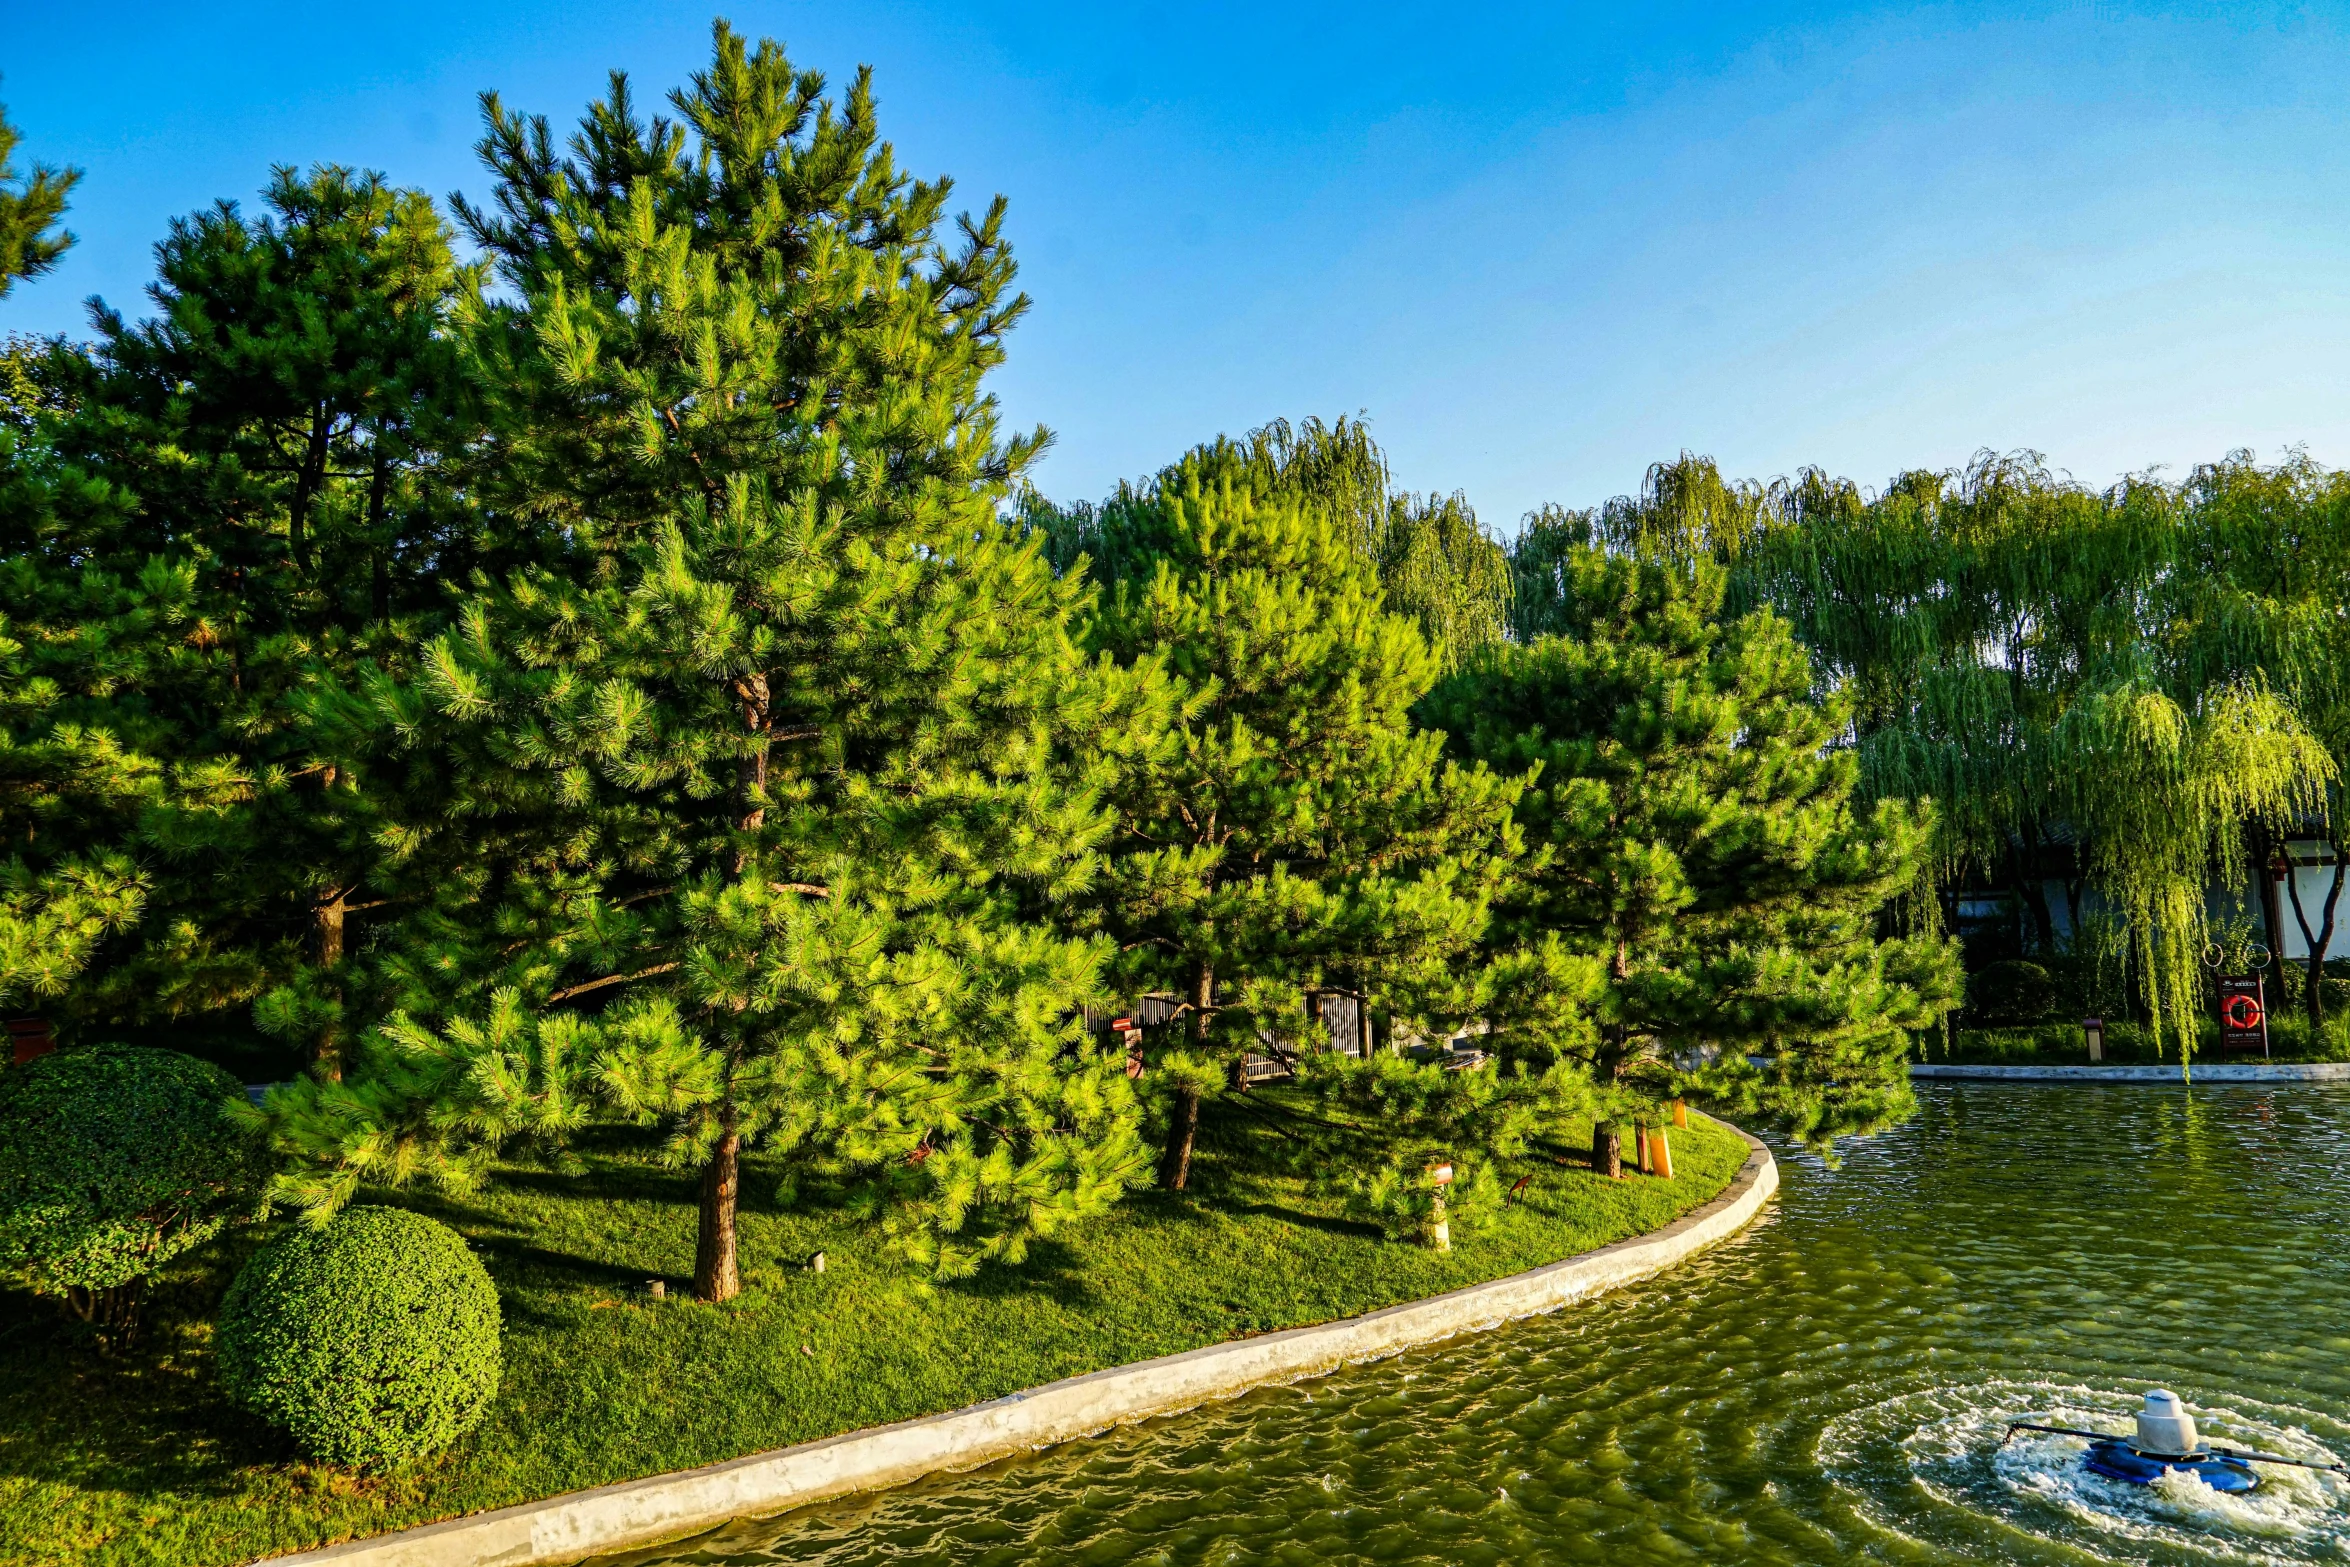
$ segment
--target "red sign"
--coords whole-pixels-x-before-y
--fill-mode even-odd
[[[2218,981],[2218,1019],[2222,1049],[2257,1049],[2266,1054],[2268,1046],[2264,986],[2262,976],[2223,976]]]

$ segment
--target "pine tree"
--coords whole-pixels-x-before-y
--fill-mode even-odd
[[[1458,755],[1507,771],[1540,768],[1517,813],[1531,850],[1497,909],[1490,1020],[1527,1055],[1549,1043],[1587,1063],[1606,1113],[1594,1134],[1594,1167],[1615,1170],[1615,1120],[1680,1091],[1700,1046],[1722,1052],[1715,1087],[1738,1083],[1749,1050],[1776,1058],[1757,1090],[1813,1136],[1880,1120],[1905,1104],[1908,1033],[1937,1021],[1956,995],[1956,949],[1934,938],[1879,938],[1880,912],[1923,874],[1931,824],[1926,812],[1887,801],[1856,815],[1844,699],[1815,693],[1809,663],[1784,622],[1765,612],[1726,619],[1722,570],[1584,548],[1558,551],[1560,634],[1494,651],[1431,696],[1426,711],[1451,734]]]
[[[463,216],[512,292],[468,301],[466,351],[493,426],[477,471],[485,503],[560,533],[545,564],[478,583],[419,677],[369,690],[377,731],[449,779],[452,833],[471,844],[453,903],[402,929],[411,1010],[381,1030],[349,1085],[305,1084],[272,1105],[281,1138],[316,1166],[294,1193],[324,1210],[364,1175],[469,1177],[488,1139],[555,1138],[598,1116],[660,1123],[672,1158],[702,1172],[696,1295],[724,1301],[741,1288],[735,1223],[743,1153],[755,1145],[854,1174],[895,1246],[940,1276],[958,1276],[1107,1206],[1145,1165],[1123,1064],[1081,1047],[1077,1010],[1098,993],[1102,944],[1060,934],[1056,915],[1089,883],[1106,823],[1093,796],[1101,752],[1151,717],[1145,684],[1089,665],[1066,630],[1084,590],[1059,580],[1000,510],[1044,435],[1003,436],[985,380],[1021,312],[1001,203],[942,234],[949,185],[908,181],[879,137],[867,74],[837,103],[769,41],[752,48],[721,23],[712,65],[671,98],[680,120],[639,117],[620,74],[560,155],[546,125],[484,100],[493,200]]]
[[[81,171],[36,163],[28,173],[19,174],[13,159],[22,134],[6,119],[5,106],[0,104],[0,300],[7,297],[17,280],[35,278],[51,270],[76,238],[69,232],[56,230]]]
[[[1126,488],[1092,519],[1111,592],[1090,628],[1091,642],[1132,668],[1164,667],[1186,693],[1179,723],[1156,745],[1134,749],[1113,797],[1120,824],[1103,887],[1103,917],[1124,952],[1130,984],[1176,991],[1188,1009],[1188,1046],[1156,1063],[1172,1103],[1160,1184],[1183,1189],[1202,1099],[1235,1078],[1241,1055],[1266,1040],[1296,1040],[1306,985],[1345,987],[1372,1005],[1410,1014],[1448,996],[1453,964],[1480,936],[1491,891],[1512,848],[1513,781],[1442,760],[1442,737],[1414,727],[1408,712],[1437,676],[1431,652],[1412,619],[1385,610],[1377,578],[1344,509],[1269,472],[1263,441],[1200,448],[1143,488]]]
[[[21,432],[0,497],[7,571],[0,602],[12,625],[27,703],[11,738],[27,751],[8,767],[38,770],[40,748],[98,740],[161,771],[134,811],[117,811],[102,837],[145,869],[147,910],[136,937],[113,943],[62,1004],[68,1015],[113,1026],[235,1017],[272,987],[338,971],[379,857],[380,813],[345,759],[320,753],[300,717],[302,693],[400,653],[439,618],[442,571],[461,566],[462,513],[428,477],[450,367],[437,329],[454,277],[445,230],[423,196],[332,168],[276,174],[257,222],[225,203],[176,225],[159,249],[154,318],[134,324],[100,307],[92,352],[56,345],[27,360],[43,402]],[[339,999],[327,980],[306,1041],[331,1057]]]

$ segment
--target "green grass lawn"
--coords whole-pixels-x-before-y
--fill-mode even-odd
[[[155,1293],[140,1347],[113,1360],[98,1358],[47,1300],[0,1291],[0,1558],[11,1563],[226,1564],[951,1409],[1067,1376],[1267,1330],[1344,1317],[1521,1270],[1656,1227],[1718,1193],[1745,1157],[1735,1134],[1702,1124],[1675,1135],[1676,1180],[1604,1181],[1578,1166],[1548,1170],[1487,1233],[1457,1229],[1449,1255],[1386,1239],[1275,1166],[1269,1122],[1225,1112],[1206,1127],[1189,1195],[1139,1194],[1112,1216],[1039,1248],[1028,1266],[925,1292],[889,1263],[843,1214],[808,1192],[786,1210],[755,1163],[744,1181],[745,1296],[721,1308],[686,1301],[695,1226],[692,1176],[659,1168],[642,1143],[616,1140],[588,1147],[585,1176],[516,1169],[461,1203],[403,1194],[467,1234],[498,1283],[505,1317],[505,1378],[491,1417],[453,1450],[407,1474],[368,1478],[301,1461],[277,1435],[226,1405],[213,1378],[209,1318],[236,1264],[261,1237],[249,1232],[171,1275]],[[664,1277],[673,1299],[651,1301],[645,1283]],[[1277,1113],[1283,1091],[1263,1090],[1256,1103]],[[805,1265],[821,1249],[825,1274]]]

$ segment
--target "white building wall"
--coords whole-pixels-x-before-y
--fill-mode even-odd
[[[2288,959],[2306,961],[2310,945],[2296,920],[2291,893],[2297,892],[2312,934],[2320,928],[2326,898],[2335,872],[2331,864],[2295,864],[2290,888],[2280,883],[2276,890],[2282,931],[2277,955]],[[2335,910],[2335,928],[2325,954],[2327,959],[2350,959],[2350,876],[2346,880]],[[2296,841],[2290,847],[2296,862],[2330,857],[2330,848],[2322,842]]]

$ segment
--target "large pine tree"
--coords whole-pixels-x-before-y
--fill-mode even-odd
[[[116,1027],[192,1019],[246,1037],[246,1010],[263,991],[319,975],[302,1045],[332,1054],[349,914],[376,901],[377,810],[344,758],[322,753],[301,719],[302,692],[400,654],[436,616],[463,520],[427,480],[451,368],[438,328],[455,277],[445,229],[424,197],[342,169],[278,170],[258,219],[225,202],[176,224],[159,249],[152,318],[134,322],[99,307],[90,351],[57,345],[19,362],[40,395],[0,454],[0,604],[14,641],[8,737],[0,752],[0,804],[28,863],[88,864],[65,824],[139,865],[146,912],[135,933],[99,943],[89,972],[56,1003],[66,1017]],[[55,776],[70,765],[79,782],[60,795]]]
[[[1450,991],[1457,961],[1482,934],[1488,898],[1512,849],[1514,781],[1443,760],[1441,736],[1415,727],[1408,713],[1436,679],[1436,661],[1413,618],[1388,610],[1356,517],[1301,477],[1285,483],[1274,442],[1206,446],[1087,517],[1085,546],[1099,550],[1106,595],[1089,635],[1128,667],[1165,669],[1185,692],[1181,720],[1153,745],[1129,751],[1113,798],[1120,822],[1100,900],[1134,986],[1175,991],[1188,1009],[1189,1048],[1156,1063],[1172,1108],[1160,1183],[1183,1188],[1201,1104],[1262,1041],[1297,1038],[1308,985],[1344,987],[1370,1007],[1411,1014]]]
[[[305,1085],[276,1105],[281,1134],[331,1168],[305,1195],[331,1201],[359,1177],[426,1165],[462,1177],[468,1132],[559,1135],[584,1117],[619,1114],[664,1124],[673,1158],[702,1172],[696,1294],[715,1302],[740,1290],[735,1221],[744,1151],[755,1144],[839,1162],[862,1178],[900,1249],[948,1277],[1106,1206],[1145,1166],[1122,1065],[1082,1048],[1076,1010],[1098,992],[1102,945],[1057,933],[1056,915],[1091,879],[1104,826],[1091,778],[1118,725],[1150,721],[1140,682],[1088,663],[1066,631],[1081,598],[1000,513],[1044,435],[1003,436],[986,380],[1022,310],[1000,200],[981,218],[946,222],[949,184],[909,181],[880,137],[867,74],[837,101],[769,41],[754,48],[720,24],[712,66],[671,98],[680,119],[639,117],[621,75],[561,153],[546,125],[485,100],[493,199],[463,215],[511,292],[472,298],[464,333],[493,429],[477,470],[484,503],[557,536],[546,564],[476,585],[459,627],[431,648],[423,677],[366,691],[383,747],[431,757],[452,790],[453,902],[405,926],[401,958],[414,1011],[382,1031],[354,1083]]]
[[[1720,568],[1607,552],[1585,544],[1555,557],[1554,604],[1563,632],[1493,651],[1430,697],[1428,714],[1450,732],[1459,755],[1505,770],[1540,767],[1518,810],[1531,851],[1498,908],[1491,1021],[1524,1037],[1520,1054],[1553,1048],[1585,1061],[1604,1100],[1593,1163],[1614,1169],[1617,1117],[1655,1103],[1686,1084],[1693,1051],[1720,1051],[1714,1087],[1763,1094],[1812,1135],[1875,1122],[1905,1105],[1908,1033],[1935,1023],[1956,997],[1955,947],[1935,937],[1885,937],[1878,928],[1886,905],[1919,883],[1929,846],[1928,813],[1893,801],[1859,814],[1851,805],[1856,770],[1841,695],[1815,691],[1809,662],[1784,621],[1766,612],[1725,618]],[[1742,1069],[1748,1051],[1775,1058],[1759,1085]]]

